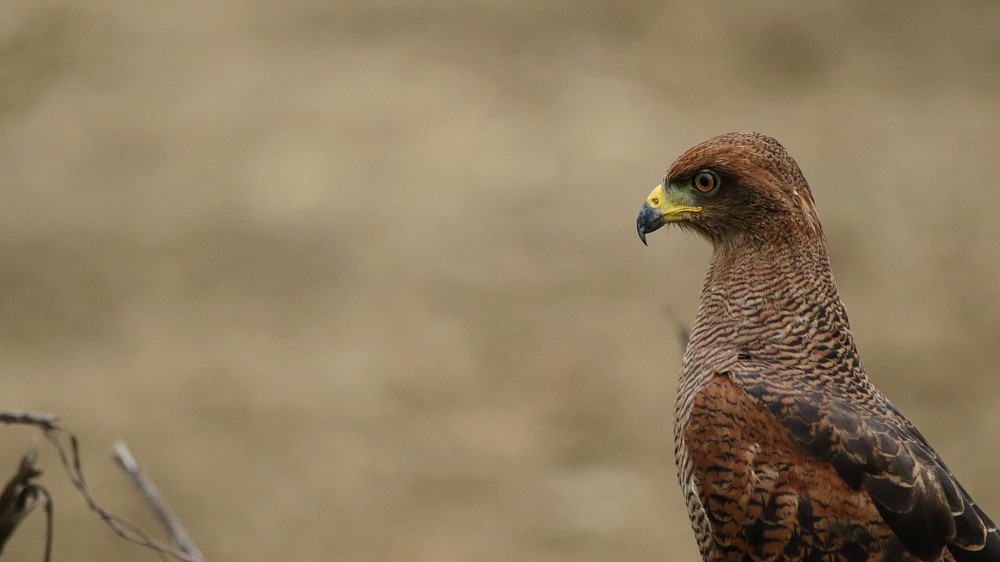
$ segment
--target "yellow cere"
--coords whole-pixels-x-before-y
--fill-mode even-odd
[[[668,197],[661,183],[649,194],[646,201],[649,206],[660,211],[664,217],[670,218],[684,212],[700,212],[702,207],[686,205],[682,194],[677,193],[672,189],[672,197]]]

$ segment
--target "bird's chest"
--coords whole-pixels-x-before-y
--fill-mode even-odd
[[[712,381],[715,371],[711,369],[693,369],[690,362],[685,361],[678,387],[675,406],[674,429],[675,459],[678,470],[678,476],[684,499],[700,551],[705,560],[714,560],[713,529],[707,514],[702,486],[705,479],[704,465],[706,460],[717,455],[721,451],[707,451],[705,445],[723,442],[731,438],[729,430],[723,426],[706,422],[699,408],[696,412],[695,401]],[[709,443],[699,441],[707,438]]]
[[[726,375],[714,375],[698,386],[689,400],[686,416],[677,426],[679,468],[690,518],[702,553],[706,560],[721,560],[720,545],[737,547],[744,552],[753,551],[765,558],[781,556],[790,536],[799,531],[801,513],[799,488],[804,485],[797,465],[801,453],[779,425]],[[767,521],[769,535],[755,535],[753,529],[760,521]]]

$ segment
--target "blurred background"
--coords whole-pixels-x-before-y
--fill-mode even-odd
[[[125,439],[210,560],[694,560],[697,554],[673,470],[671,416],[681,353],[676,327],[691,324],[710,248],[677,228],[655,233],[645,249],[635,234],[635,213],[672,160],[689,146],[725,131],[758,130],[781,139],[809,178],[830,240],[834,267],[865,363],[876,384],[919,426],[986,511],[1000,518],[995,452],[1000,449],[1000,244],[1000,158],[1000,4],[993,2],[753,2],[754,9],[723,2],[432,2],[404,1],[168,2],[6,0],[0,31],[0,408],[53,412],[81,439],[84,470],[101,504],[156,531],[155,522],[108,455],[114,439]],[[86,509],[45,443],[37,443],[55,506],[55,560],[158,560],[154,554],[118,539]],[[18,531],[5,552],[10,560],[41,560],[44,519],[39,511]],[[0,475],[5,481],[37,432],[6,426],[0,434]]]

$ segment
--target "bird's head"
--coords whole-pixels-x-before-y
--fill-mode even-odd
[[[783,240],[793,243],[823,240],[823,234],[809,187],[798,166],[782,145],[772,138],[758,133],[732,133],[716,137],[693,147],[680,156],[670,167],[663,182],[650,193],[637,218],[637,229],[641,240],[646,243],[646,235],[668,223],[676,223],[694,230],[708,239],[716,246],[739,246],[745,244],[775,244]]]

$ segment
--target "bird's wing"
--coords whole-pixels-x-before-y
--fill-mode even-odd
[[[855,388],[851,396],[841,395],[829,387],[808,389],[803,387],[801,376],[770,372],[765,378],[757,373],[733,372],[731,376],[753,401],[777,420],[800,447],[811,457],[829,463],[850,489],[867,491],[879,513],[908,551],[921,558],[934,557],[947,545],[960,561],[968,555],[984,560],[1000,560],[1000,539],[996,527],[975,503],[920,433],[882,396],[865,393],[865,388]],[[859,399],[856,393],[867,394]]]
[[[742,560],[761,562],[819,560],[907,560],[902,541],[895,536],[864,491],[853,489],[841,478],[830,463],[810,455],[793,439],[789,431],[729,376],[722,374],[711,378],[694,396],[683,438],[697,496],[693,521],[703,556],[707,561]]]

